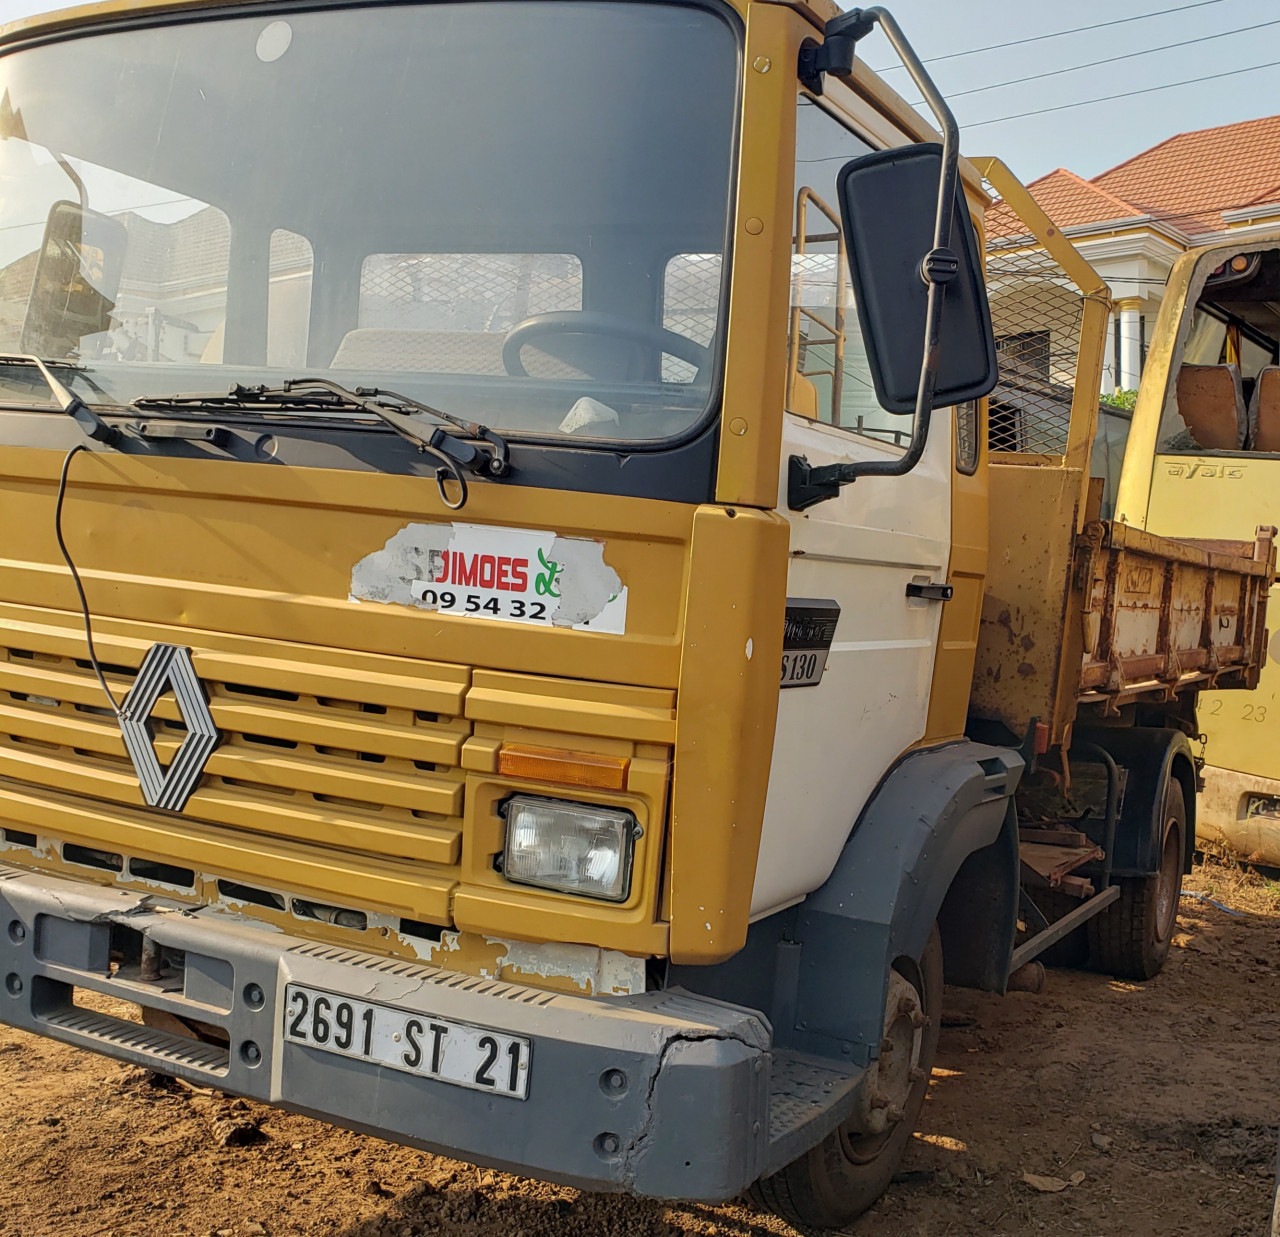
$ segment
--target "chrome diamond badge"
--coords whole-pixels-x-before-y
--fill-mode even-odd
[[[145,801],[150,806],[176,812],[181,811],[197,785],[207,761],[218,744],[220,737],[209,709],[202,684],[196,674],[188,648],[158,642],[147,651],[135,681],[121,705],[120,726],[125,744],[137,774]],[[167,769],[161,766],[155,752],[150,726],[151,712],[167,688],[172,687],[187,733]]]

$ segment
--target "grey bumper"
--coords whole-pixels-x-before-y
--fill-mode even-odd
[[[654,1197],[723,1200],[739,1193],[768,1167],[769,1030],[763,1018],[740,1008],[675,992],[598,999],[563,995],[318,944],[204,912],[175,910],[154,897],[0,868],[0,1021],[144,1066],[442,1154],[595,1190],[626,1190]],[[291,982],[528,1037],[533,1042],[528,1099],[521,1101],[460,1088],[284,1040],[285,988]],[[226,1029],[231,1047],[210,1045],[75,1005],[72,988],[86,989]],[[110,949],[139,938],[167,949],[185,951],[185,968],[159,980],[144,981],[133,967],[108,976]]]

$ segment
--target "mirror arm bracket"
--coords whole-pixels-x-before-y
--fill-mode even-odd
[[[829,73],[842,79],[852,75],[857,43],[872,31],[879,17],[877,10],[864,10],[855,8],[832,19],[824,26],[824,41],[821,45],[811,39],[805,39],[800,49],[797,71],[799,79],[808,90],[819,96],[823,93],[822,74]]]
[[[798,511],[838,496],[841,487],[865,476],[901,476],[913,470],[922,458],[928,439],[932,408],[928,403],[923,410],[916,413],[911,440],[903,456],[889,460],[867,460],[813,467],[804,456],[791,455],[788,465],[788,508]]]
[[[960,267],[959,257],[952,249],[945,247],[935,247],[921,261],[920,274],[922,281],[927,285],[943,285],[951,283],[958,275]]]
[[[789,460],[788,471],[788,509],[799,511],[829,499],[837,497],[843,484],[853,481],[857,477],[844,475],[851,465],[835,464],[815,467],[810,464],[806,456],[792,455]]]
[[[73,402],[70,407],[64,409],[76,422],[87,437],[106,446],[117,446],[122,436],[120,430],[106,422],[77,397],[73,397]]]

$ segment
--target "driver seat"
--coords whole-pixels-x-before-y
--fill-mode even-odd
[[[451,331],[374,327],[364,327],[349,331],[339,344],[330,365],[332,370],[379,371],[407,371],[497,377],[508,376],[501,356],[506,333],[477,331]],[[587,376],[574,366],[543,351],[533,342],[523,349],[524,365],[532,377],[547,379],[580,379]]]

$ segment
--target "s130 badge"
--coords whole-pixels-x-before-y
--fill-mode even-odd
[[[780,686],[784,688],[817,685],[821,680],[840,614],[840,605],[833,599],[787,598]]]

